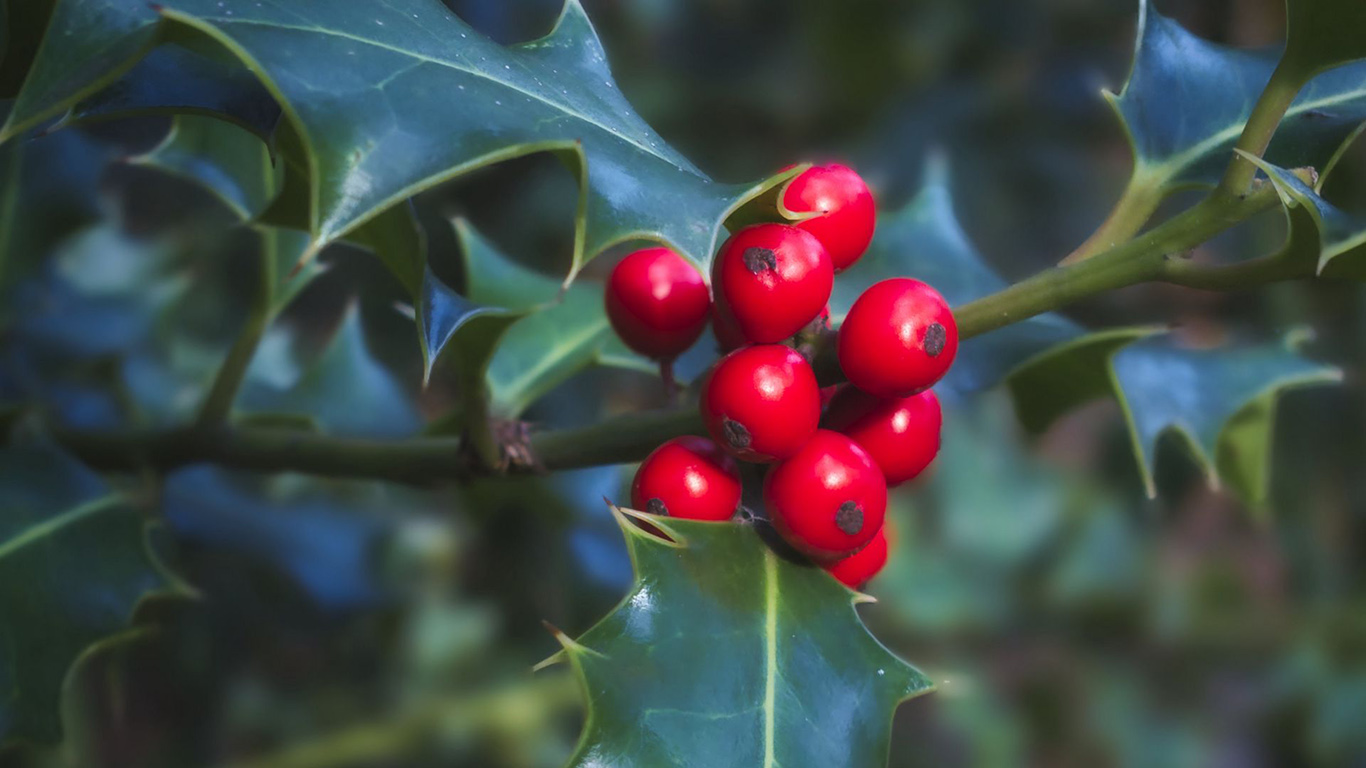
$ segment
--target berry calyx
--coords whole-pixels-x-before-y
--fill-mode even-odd
[[[710,440],[697,436],[682,436],[668,441],[658,447],[642,462],[635,475],[631,490],[632,507],[653,514],[687,519],[716,521],[729,519],[735,512],[741,500],[742,485],[738,467],[735,461]]]
[[[882,471],[888,485],[894,486],[913,479],[926,469],[939,452],[942,421],[942,410],[937,396],[930,390],[902,398],[877,398],[851,386],[843,386],[832,399],[826,411],[825,426],[849,437],[867,451]]]
[[[832,576],[852,589],[859,589],[875,576],[886,564],[889,557],[890,543],[894,538],[890,516],[884,523],[883,527],[866,546],[854,554],[823,566]]]
[[[763,463],[786,458],[798,452],[817,430],[820,410],[819,388],[809,363],[797,352],[789,347],[774,344],[751,346],[730,353],[717,364],[703,384],[700,401],[701,414],[712,438],[729,453],[747,461]]]
[[[816,213],[821,214],[794,223],[800,228],[814,235],[825,247],[830,256],[834,270],[838,272],[848,268],[864,254],[873,237],[876,220],[876,210],[872,194],[861,177],[849,167],[837,163],[810,168],[790,181],[783,194],[783,207],[794,213]]]
[[[671,360],[687,349],[699,338],[707,323],[711,302],[708,289],[699,271],[675,251],[662,247],[652,247],[631,252],[618,263],[608,279],[605,294],[606,310],[613,329],[632,350],[655,360]]]
[[[952,364],[958,347],[958,332],[952,312],[941,295],[925,283],[909,278],[893,278],[874,284],[853,303],[838,333],[837,354],[842,369],[849,381],[869,394],[881,397],[901,397],[924,390],[940,380]]]
[[[713,262],[712,278],[718,312],[734,324],[744,338],[753,343],[776,343],[791,337],[818,316],[828,300],[833,286],[833,268],[827,251],[814,236],[793,226],[769,223],[744,228],[724,243]]]
[[[798,453],[772,468],[765,479],[764,499],[772,525],[789,544],[817,560],[827,561],[849,555],[868,544],[883,525],[887,499],[887,488],[884,478],[872,458],[850,438],[830,430],[820,430]]]

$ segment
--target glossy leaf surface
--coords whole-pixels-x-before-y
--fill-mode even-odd
[[[589,717],[572,766],[638,765],[727,766],[776,766],[881,765],[886,759],[892,712],[900,701],[931,690],[929,679],[890,653],[863,626],[854,606],[854,595],[820,569],[776,554],[750,524],[702,522],[647,518],[674,538],[670,542],[645,533],[631,522],[622,522],[635,570],[635,585],[617,609],[575,641],[564,638],[564,656],[581,676],[589,701]]]

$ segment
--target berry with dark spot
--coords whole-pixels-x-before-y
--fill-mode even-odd
[[[818,316],[830,297],[833,284],[833,268],[827,251],[813,235],[793,226],[770,223],[748,227],[735,234],[722,246],[713,263],[712,280],[717,310],[748,341],[754,343],[776,343],[791,337]]]
[[[702,274],[679,254],[665,247],[650,247],[630,253],[619,262],[608,279],[605,294],[606,310],[613,329],[632,350],[655,360],[671,360],[690,347],[701,336],[710,314],[711,298]]]
[[[819,388],[810,365],[799,353],[787,346],[773,344],[746,347],[731,353],[719,361],[703,384],[700,401],[701,414],[712,438],[729,453],[747,461],[768,462],[792,456],[816,433],[820,410]]]
[[[869,543],[857,552],[844,558],[822,566],[833,576],[851,589],[859,589],[877,574],[885,565],[888,559],[890,544],[894,538],[890,516],[883,526]]]
[[[823,424],[829,429],[845,434],[867,451],[882,471],[889,486],[894,486],[913,479],[926,469],[935,458],[940,447],[942,412],[937,396],[930,390],[902,398],[879,398],[847,385],[840,388],[828,405]]]
[[[837,348],[839,363],[849,381],[869,394],[884,398],[908,396],[928,388],[941,379],[954,361],[958,345],[958,332],[952,312],[941,295],[925,283],[909,278],[893,278],[874,284],[854,302],[839,330]]]
[[[874,234],[876,213],[873,197],[863,179],[852,169],[839,163],[810,168],[789,182],[783,193],[783,207],[795,214],[820,214],[795,222],[796,226],[812,234],[825,246],[836,272],[846,269],[858,260],[868,248]]]
[[[881,472],[869,454],[848,437],[829,430],[820,430],[799,452],[770,470],[764,483],[764,501],[774,528],[795,548],[818,560],[827,561],[847,556],[861,549],[871,541],[883,525],[887,499],[887,486]]]
[[[699,520],[728,520],[740,504],[742,487],[740,474],[736,462],[712,441],[698,436],[683,436],[669,440],[654,450],[637,469],[631,490],[632,507],[652,514]]]

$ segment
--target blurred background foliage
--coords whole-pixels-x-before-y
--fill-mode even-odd
[[[1119,408],[1108,398],[1072,412],[1039,437],[1024,434],[1003,391],[949,398],[943,451],[931,476],[893,495],[900,540],[863,616],[882,640],[942,686],[898,710],[890,765],[1205,766],[1366,765],[1366,431],[1366,306],[1360,285],[1310,282],[1233,295],[1147,285],[1077,306],[1066,314],[1093,327],[1175,322],[1180,338],[1202,344],[1232,336],[1272,341],[1294,326],[1312,328],[1311,355],[1343,369],[1349,386],[1292,392],[1280,404],[1271,502],[1257,514],[1208,485],[1174,437],[1161,440],[1154,470],[1159,497],[1147,501]],[[87,654],[68,681],[63,749],[16,748],[0,754],[2,766],[559,766],[572,749],[581,717],[576,684],[563,670],[528,671],[558,648],[541,621],[578,635],[611,608],[630,583],[630,562],[602,497],[624,498],[631,467],[609,467],[433,490],[190,467],[157,482],[158,552],[198,595],[164,595],[139,607],[136,639]],[[585,0],[624,94],[665,139],[722,182],[760,178],[797,159],[845,158],[869,178],[885,211],[901,207],[919,188],[928,156],[943,152],[960,221],[985,260],[1010,281],[1052,264],[1091,233],[1127,179],[1129,155],[1117,122],[1097,90],[1122,85],[1131,53],[1136,5],[1128,0],[862,0],[850,3],[713,0]],[[146,118],[99,123],[34,139],[0,160],[8,194],[22,194],[22,226],[9,227],[0,282],[13,299],[0,309],[0,402],[41,401],[62,424],[78,427],[173,424],[190,416],[247,313],[251,262],[265,248],[230,207],[187,180],[129,160],[157,146],[170,121]],[[337,434],[405,435],[452,408],[455,386],[440,369],[427,389],[411,321],[393,308],[410,298],[376,259],[345,245],[324,253],[325,271],[284,310],[253,361],[241,405],[255,419],[302,413]],[[438,275],[461,286],[460,243],[445,219],[462,216],[515,262],[557,277],[569,268],[576,187],[573,176],[548,155],[501,163],[425,193],[416,201]],[[663,403],[658,381],[635,364],[576,374],[525,414],[536,425],[568,426]],[[1200,36],[1241,47],[1276,43],[1284,32],[1279,0],[1204,0],[1158,5]],[[542,35],[559,11],[559,0],[450,0],[451,9],[501,43]],[[1366,210],[1366,146],[1350,150],[1327,190],[1345,209]],[[1275,210],[1209,245],[1233,255],[1280,241],[1283,218]],[[612,254],[591,263],[582,280],[601,280]]]

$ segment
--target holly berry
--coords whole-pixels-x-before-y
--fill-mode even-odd
[[[722,246],[713,263],[712,279],[718,311],[734,324],[746,339],[755,343],[775,343],[791,337],[814,319],[827,304],[833,285],[833,267],[826,250],[814,236],[793,226],[769,223],[748,227],[735,234]]]
[[[825,426],[848,436],[868,452],[882,471],[889,486],[894,486],[915,478],[932,462],[939,450],[942,414],[937,396],[930,390],[902,398],[877,398],[851,386],[843,386],[832,399],[826,411]]]
[[[699,520],[725,520],[731,517],[740,503],[742,487],[738,465],[711,440],[696,436],[684,436],[669,440],[654,450],[644,461],[636,472],[631,491],[632,507],[654,514]]]
[[[699,271],[676,252],[664,247],[651,247],[632,252],[619,262],[609,277],[605,295],[606,310],[612,326],[629,348],[649,358],[670,361],[691,346],[700,336],[706,325],[711,306],[708,289]]]
[[[809,363],[795,350],[783,345],[756,345],[732,352],[718,363],[703,385],[700,401],[701,414],[713,439],[729,453],[747,461],[767,462],[785,458],[797,453],[816,431],[820,412],[819,388]]]
[[[888,559],[891,541],[893,537],[891,517],[887,517],[883,526],[865,548],[849,556],[823,566],[836,579],[853,589],[859,589],[881,571]]]
[[[867,393],[881,397],[899,397],[916,393],[933,385],[947,372],[955,357],[958,344],[958,332],[952,312],[941,295],[925,283],[909,278],[892,278],[873,285],[853,303],[839,331],[837,343],[838,360],[849,381]]]
[[[869,543],[883,525],[887,498],[887,484],[871,456],[848,437],[828,430],[819,430],[799,452],[770,470],[764,483],[764,500],[773,526],[788,543],[815,559],[828,561],[851,554]]]
[[[793,213],[816,213],[821,214],[796,222],[796,226],[814,235],[825,247],[830,256],[834,270],[838,272],[848,268],[864,254],[873,236],[876,216],[874,199],[866,184],[856,172],[844,165],[832,164],[812,167],[789,182],[783,194],[783,206]]]

